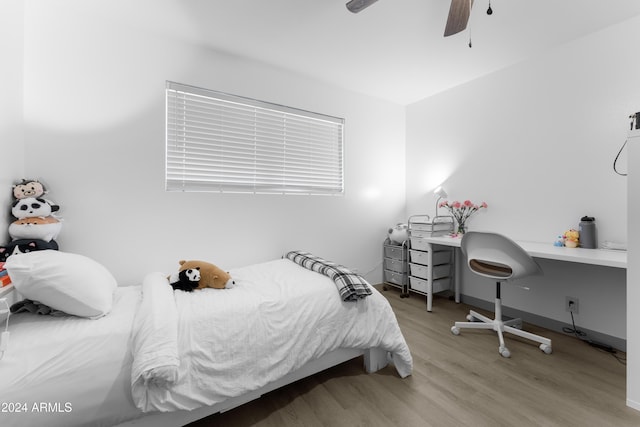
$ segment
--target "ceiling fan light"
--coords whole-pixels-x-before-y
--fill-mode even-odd
[[[349,11],[353,13],[357,13],[368,7],[377,1],[378,0],[351,0],[346,3],[346,6]]]

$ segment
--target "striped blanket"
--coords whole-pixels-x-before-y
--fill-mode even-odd
[[[282,258],[287,258],[300,265],[308,269],[325,275],[332,279],[335,283],[339,292],[340,296],[343,301],[355,301],[370,295],[372,293],[368,283],[364,278],[359,275],[354,273],[345,267],[315,256],[307,252],[297,251],[290,251]]]

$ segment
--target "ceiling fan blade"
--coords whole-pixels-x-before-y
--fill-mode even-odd
[[[471,8],[473,4],[473,0],[451,0],[451,4],[444,34],[445,37],[458,33],[466,29],[470,14]]]
[[[346,3],[346,6],[349,11],[353,13],[357,13],[368,7],[377,1],[378,0],[351,0]]]

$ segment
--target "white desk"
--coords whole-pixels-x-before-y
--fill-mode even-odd
[[[614,250],[557,247],[550,243],[546,243],[523,241],[515,241],[533,257],[547,259],[619,268],[627,268],[627,252]],[[461,238],[457,237],[442,236],[422,238],[428,243],[459,248],[461,245]],[[455,301],[460,303],[460,273],[461,267],[459,250],[455,250],[455,268],[454,283]],[[427,295],[427,310],[431,312],[432,302],[432,294]]]

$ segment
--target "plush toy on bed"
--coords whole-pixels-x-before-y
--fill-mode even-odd
[[[29,217],[16,220],[9,225],[9,234],[13,240],[24,239],[36,239],[50,242],[57,238],[63,224],[57,219],[51,216],[46,217]]]
[[[14,200],[23,199],[29,197],[42,197],[47,191],[43,183],[42,183],[37,180],[26,179],[22,179],[19,183],[13,185],[13,191],[12,191]]]
[[[0,262],[4,262],[10,256],[18,254],[22,254],[40,250],[45,250],[49,249],[58,250],[58,245],[55,240],[47,241],[36,239],[17,239],[19,240],[14,240],[4,246],[0,246]]]
[[[18,183],[13,185],[12,194],[13,198],[12,213],[18,219],[24,218],[27,216],[47,216],[54,212],[57,212],[60,208],[57,204],[48,199],[44,199],[44,195],[49,192],[41,181],[32,179],[23,179]],[[34,202],[43,205],[42,207],[51,210],[45,214],[40,213],[30,212],[31,214],[27,215],[27,210],[31,207]],[[19,212],[21,209],[22,214],[16,214],[15,207],[20,203]],[[40,208],[40,206],[35,206],[36,210]]]
[[[182,260],[179,261],[180,267],[176,278],[175,274],[169,277],[170,283],[178,282],[180,281],[175,279],[180,279],[180,274],[187,270],[197,270],[200,276],[196,287],[192,288],[191,290],[195,289],[210,288],[220,289],[231,288],[235,283],[229,274],[213,264],[204,261],[192,260],[188,261]],[[179,282],[184,283],[184,281]]]
[[[201,276],[198,268],[190,269],[182,270],[178,272],[171,275],[169,279],[171,287],[175,290],[180,290],[184,291],[191,292],[198,287]]]
[[[17,219],[9,225],[9,235],[13,240],[26,239],[32,239],[41,240],[54,243],[60,231],[62,224],[55,214],[61,208],[55,203],[43,197],[48,192],[43,183],[37,180],[29,179],[23,179],[14,185],[12,190],[13,202],[11,208],[11,213]]]
[[[59,210],[60,207],[47,200],[41,198],[27,197],[27,198],[16,200],[12,206],[12,214],[15,218],[20,219],[31,217],[46,217],[50,216],[55,212]]]

